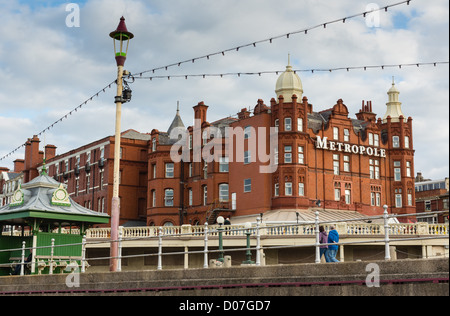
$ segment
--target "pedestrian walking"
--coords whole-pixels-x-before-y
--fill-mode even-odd
[[[327,249],[326,255],[328,258],[328,262],[340,262],[336,258],[338,247],[337,243],[339,242],[339,235],[337,231],[333,225],[330,226],[330,231],[328,234],[328,241],[331,245],[328,246],[328,251]]]
[[[328,235],[323,226],[320,226],[319,229],[319,243],[322,244],[327,244],[328,242]],[[328,251],[328,246],[326,245],[322,246],[320,246],[320,260],[324,255],[326,262],[329,262],[328,259],[326,252]]]

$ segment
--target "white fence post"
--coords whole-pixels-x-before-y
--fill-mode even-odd
[[[159,236],[158,245],[158,261],[157,270],[162,270],[162,227],[159,227],[158,232],[158,238]]]
[[[51,240],[51,252],[50,257],[49,270],[49,274],[52,275],[53,273],[53,264],[54,252],[55,240],[53,237]]]
[[[256,226],[256,230],[257,236],[256,234],[257,239],[256,254],[256,266],[260,266],[261,264],[261,254],[260,237],[260,226],[261,218],[259,217],[257,217],[256,222],[257,220]]]
[[[121,226],[119,227],[118,236],[118,254],[117,267],[117,271],[119,272],[121,271],[121,267],[122,251],[122,247],[123,231],[123,227]]]
[[[319,213],[317,210],[315,214],[316,215],[315,220],[315,231],[316,238],[315,257],[315,263],[320,263],[321,260],[320,255],[320,249],[319,230]]]
[[[385,260],[391,260],[390,252],[389,237],[389,233],[388,214],[388,206],[386,205],[383,206],[384,210],[384,214],[383,216],[384,220],[385,238]]]
[[[206,221],[204,229],[204,233],[205,237],[204,238],[204,263],[203,268],[208,268],[208,224]]]
[[[24,274],[25,257],[25,247],[26,243],[24,240],[22,243],[22,249],[21,260],[21,264],[20,275],[23,276]]]
[[[86,235],[84,235],[82,241],[82,251],[81,268],[81,273],[85,273],[86,269]]]

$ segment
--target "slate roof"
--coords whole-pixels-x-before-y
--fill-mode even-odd
[[[69,197],[70,206],[56,205],[52,203],[52,197],[54,192],[59,189],[61,184],[52,178],[45,174],[41,174],[40,176],[27,183],[24,184],[17,190],[21,190],[23,194],[23,204],[14,206],[13,203],[0,207],[0,220],[8,220],[17,222],[26,218],[45,218],[50,219],[71,221],[76,222],[99,223],[109,223],[109,215],[103,213],[99,213],[85,208],[78,204]]]

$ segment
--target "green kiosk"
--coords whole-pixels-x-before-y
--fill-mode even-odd
[[[63,184],[46,175],[45,164],[41,175],[29,182],[20,186],[14,193],[10,204],[0,207],[0,275],[8,275],[14,272],[15,266],[21,262],[23,241],[26,247],[25,260],[29,257],[32,261],[27,264],[28,273],[35,274],[63,273],[69,265],[73,267],[74,264],[81,265],[82,251],[82,240],[86,230],[94,224],[109,224],[109,215],[92,211],[73,202]],[[34,247],[34,251],[29,250]],[[53,244],[53,248],[49,247]]]

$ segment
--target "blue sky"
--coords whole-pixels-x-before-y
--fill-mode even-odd
[[[126,68],[135,73],[312,26],[364,11],[369,1],[345,0],[334,1],[324,0],[226,0],[111,0],[53,1],[0,0],[0,18],[2,22],[0,49],[0,133],[8,137],[0,137],[0,158],[69,112],[116,78],[112,41],[107,34],[115,29],[122,14],[126,17],[128,27],[135,35],[130,47]],[[312,30],[306,35],[297,35],[218,56],[158,72],[154,75],[271,71],[284,70],[289,52],[294,69],[328,68],[352,66],[448,61],[449,51],[449,0],[411,0],[409,7],[405,4],[380,12],[380,27],[369,28],[362,17]],[[379,117],[384,116],[392,75],[396,78],[404,114],[413,118],[416,172],[420,171],[428,178],[443,178],[449,176],[449,94],[448,65],[434,67],[405,67],[401,69],[338,71],[330,73],[300,73],[305,94],[316,111],[331,108],[341,97],[351,113],[358,113],[362,100],[371,100]],[[148,133],[153,129],[166,130],[175,115],[176,105],[179,100],[185,125],[191,125],[194,105],[201,101],[209,105],[208,120],[213,121],[238,112],[242,107],[253,107],[260,98],[268,105],[275,92],[276,75],[250,76],[203,79],[137,80],[132,86],[134,99],[123,108],[122,130],[131,128]],[[114,88],[108,89],[75,113],[46,133],[46,142],[56,145],[58,154],[114,134]],[[68,28],[64,22],[69,13],[64,9],[68,3],[80,4],[80,28]],[[23,149],[0,161],[0,166],[12,167],[12,160],[23,157]],[[383,0],[376,3],[381,7],[398,1]]]

